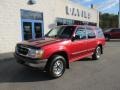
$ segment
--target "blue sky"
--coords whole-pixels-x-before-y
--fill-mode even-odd
[[[119,4],[119,0],[71,0],[71,1],[81,4],[85,6],[90,7],[91,4],[95,5],[96,8],[100,11],[104,13],[107,13],[118,14],[119,6],[118,2]]]

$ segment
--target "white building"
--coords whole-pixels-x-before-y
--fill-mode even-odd
[[[0,0],[0,53],[13,52],[15,47],[16,43],[21,41],[24,40],[33,39],[41,37],[50,30],[50,28],[56,25],[69,24],[85,24],[85,22],[88,22],[89,25],[99,25],[99,13],[94,9],[86,8],[78,4],[76,4],[72,2],[69,0],[36,0],[36,4],[30,5],[26,2],[28,2],[28,0]]]

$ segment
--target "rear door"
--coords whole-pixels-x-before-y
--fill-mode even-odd
[[[93,29],[87,28],[86,32],[87,30],[87,39],[88,37],[87,44],[87,53],[90,54],[88,53],[93,53],[97,46],[95,45],[97,45],[97,41],[95,31]]]

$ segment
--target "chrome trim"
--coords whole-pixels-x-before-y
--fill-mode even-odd
[[[28,54],[26,55],[24,55],[18,52],[15,52],[19,55],[25,57],[35,59],[32,57],[28,56]]]
[[[45,69],[48,59],[36,59],[32,60],[31,58],[29,59],[30,58],[25,58],[20,56],[15,53],[14,54],[14,55],[16,59],[17,62],[21,64],[26,65],[30,67],[36,68]]]
[[[45,68],[45,67],[47,63],[48,59],[43,59],[45,60],[40,60],[38,61],[40,62],[36,63],[25,62],[25,64],[31,67],[38,68],[46,69]]]
[[[58,75],[62,72],[64,68],[63,63],[63,62],[59,60],[55,62],[53,66],[53,72],[57,75]]]
[[[79,52],[75,52],[71,54],[73,55],[78,54],[88,51],[95,50],[95,48],[91,48],[91,49],[84,50]]]
[[[34,59],[34,57],[31,57],[28,55],[30,50],[33,50],[30,48],[25,47],[21,45],[19,46],[22,48],[28,49],[28,53],[25,55],[21,53],[18,52],[18,47],[16,45],[16,52],[17,54],[25,57]]]
[[[27,52],[27,55],[22,54],[18,52],[18,47],[16,47],[16,52],[17,54],[25,57],[31,58],[33,57],[29,57]],[[30,49],[26,48],[24,49],[28,49],[28,53]]]
[[[27,55],[24,55],[18,52],[18,46],[16,46],[16,53],[21,55],[25,56]],[[21,45],[20,46],[20,47],[28,50],[28,53],[30,49]]]

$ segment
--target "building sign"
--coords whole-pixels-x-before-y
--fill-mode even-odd
[[[84,10],[81,10],[77,8],[73,8],[66,6],[66,14],[72,16],[80,17],[83,18],[90,19],[91,17],[90,13]]]
[[[43,13],[33,11],[25,10],[21,10],[21,15],[22,19],[26,19],[39,20],[43,20]]]

